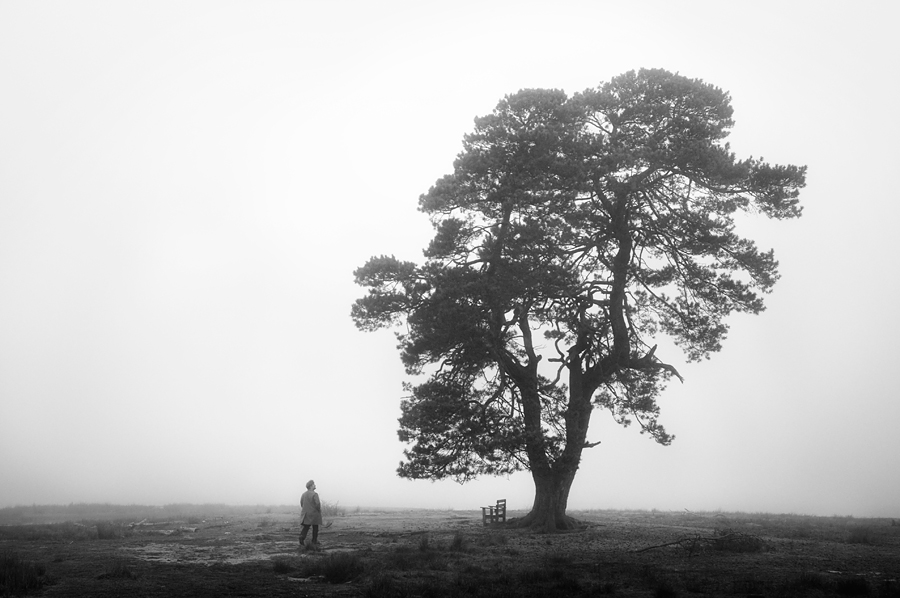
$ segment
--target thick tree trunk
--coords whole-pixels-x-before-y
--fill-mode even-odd
[[[544,532],[552,532],[570,529],[576,527],[576,521],[566,514],[569,491],[575,476],[575,471],[554,474],[549,472],[542,475],[532,471],[535,487],[535,497],[532,509],[527,515],[515,522],[518,527],[527,527]]]
[[[531,512],[516,522],[518,526],[531,528],[546,532],[573,529],[577,522],[566,514],[569,492],[578,469],[593,408],[590,399],[596,387],[586,387],[582,372],[580,358],[573,353],[569,362],[570,374],[569,402],[565,417],[566,430],[565,447],[561,454],[551,459],[546,449],[546,440],[541,424],[541,402],[538,387],[537,364],[540,359],[531,359],[529,371],[519,372],[520,376],[514,376],[521,393],[526,436],[526,450],[535,486],[535,498]],[[528,334],[523,329],[523,337],[530,338]]]

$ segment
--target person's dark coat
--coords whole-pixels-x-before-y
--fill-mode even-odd
[[[301,525],[322,525],[321,503],[318,494],[312,490],[307,490],[301,497],[300,503],[301,507]]]

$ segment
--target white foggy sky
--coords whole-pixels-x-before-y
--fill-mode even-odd
[[[0,2],[0,504],[100,502],[161,504],[175,502],[296,503],[308,478],[315,478],[322,498],[345,505],[474,508],[505,496],[513,508],[529,508],[534,491],[528,473],[467,484],[400,481],[394,473],[403,451],[395,433],[404,376],[391,333],[358,333],[349,317],[350,304],[363,291],[352,283],[352,271],[377,253],[418,260],[433,231],[416,208],[418,195],[451,169],[463,135],[506,94],[533,86],[578,92],[633,68],[661,67],[718,85],[732,94],[736,124],[730,140],[738,156],[809,165],[804,218],[784,223],[752,218],[743,231],[777,253],[783,275],[761,317],[735,317],[723,351],[708,362],[681,367],[686,383],[672,385],[661,400],[663,425],[678,438],[662,448],[633,428],[619,429],[606,412],[595,412],[590,438],[604,443],[586,453],[570,498],[570,508],[711,509],[875,516],[900,516],[897,287],[896,228],[900,205],[892,178],[898,162],[896,15],[891,3],[726,2],[40,2]]]

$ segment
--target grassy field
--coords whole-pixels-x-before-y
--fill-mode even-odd
[[[730,513],[587,511],[571,513],[583,523],[576,531],[547,535],[507,526],[483,527],[478,511],[458,511],[345,509],[327,504],[326,521],[333,524],[320,532],[320,550],[298,546],[299,518],[294,506],[171,505],[164,507],[104,505],[41,506],[0,509],[0,596],[341,596],[392,597],[649,596],[869,596],[900,597],[900,522],[885,519]]]

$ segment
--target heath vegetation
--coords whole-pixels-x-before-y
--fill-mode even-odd
[[[160,514],[156,507],[74,507],[25,509],[47,513],[48,521],[22,522],[22,508],[0,509],[0,595],[140,596],[295,596],[440,597],[621,596],[863,596],[900,597],[900,528],[887,519],[758,514],[596,510],[573,513],[579,525],[569,532],[549,534],[510,525],[482,526],[480,512],[415,510],[339,510],[331,528],[321,530],[319,551],[299,548],[299,515],[296,508],[218,506],[205,513],[198,507],[186,506]],[[90,515],[93,519],[58,521],[61,512]]]

